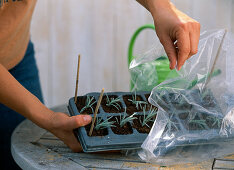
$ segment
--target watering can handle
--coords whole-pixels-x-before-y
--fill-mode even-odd
[[[144,25],[137,29],[131,38],[129,45],[128,52],[128,68],[131,62],[134,58],[133,53],[133,48],[137,37],[143,30],[147,29],[151,29],[155,30],[155,29],[154,25],[150,24],[146,24],[148,25]]]

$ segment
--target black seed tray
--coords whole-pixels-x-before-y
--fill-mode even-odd
[[[132,125],[133,123],[131,120],[130,122],[133,132],[132,134],[122,135],[114,134],[111,128],[107,128],[108,132],[108,134],[104,136],[88,136],[85,127],[81,127],[75,130],[76,135],[79,140],[84,152],[94,152],[101,151],[114,150],[135,149],[140,148],[142,143],[148,135],[147,133],[140,133],[135,129],[134,129]],[[110,96],[110,95],[114,95],[118,96],[121,102],[122,107],[124,108],[126,107],[125,103],[123,99],[123,96],[128,95],[135,95],[135,93],[129,92],[110,92],[108,93],[104,93],[103,98],[107,95]],[[102,105],[100,105],[99,110],[99,114],[98,112],[97,117],[101,118],[104,120],[111,116],[122,116],[126,113],[122,112],[118,113],[106,113],[102,107]],[[80,114],[74,102],[74,97],[69,100],[68,110],[69,109],[70,116],[78,115]],[[142,97],[143,101],[147,101],[146,97],[145,96],[146,94],[150,94],[150,92],[137,92],[136,95],[138,95]],[[97,103],[100,93],[89,93],[84,96],[94,96],[94,97]],[[143,115],[143,112],[137,112],[136,116],[137,115]],[[85,97],[83,96],[78,96],[78,98],[81,97]],[[93,114],[89,114],[92,116],[93,118]]]
[[[181,131],[183,133],[181,134],[192,133],[201,133],[201,131],[203,131],[208,132],[210,129],[213,133],[213,131],[217,131],[220,129],[221,125],[217,126],[212,126],[212,124],[216,122],[213,122],[216,120],[222,122],[223,116],[222,110],[219,106],[217,101],[213,95],[211,91],[208,90],[207,94],[202,97],[199,91],[200,90],[179,90],[174,93],[172,92],[162,95],[161,100],[160,98],[157,102],[158,106],[168,113],[168,115],[169,119],[177,124],[177,131]],[[189,127],[189,120],[200,120],[205,121],[205,124],[203,128],[196,127],[194,128]],[[208,119],[209,117],[212,120],[210,120]],[[213,120],[211,118],[214,118],[215,120]]]
[[[220,107],[217,101],[209,89],[203,97],[198,90],[177,90],[171,91],[169,90],[159,91],[159,93],[152,97],[159,100],[155,101],[157,102],[158,106],[162,108],[165,112],[167,119],[174,123],[170,128],[170,131],[167,125],[161,138],[158,145],[158,149],[154,150],[154,153],[157,154],[163,155],[176,148],[177,146],[196,145],[206,144],[212,142],[217,142],[218,140],[222,140],[219,133],[224,116]],[[203,123],[198,126],[196,122],[203,121]],[[173,135],[173,138],[169,138],[166,136],[170,136]],[[195,123],[191,123],[191,120],[195,122]],[[163,96],[159,94],[162,92]],[[191,126],[196,124],[197,126]]]

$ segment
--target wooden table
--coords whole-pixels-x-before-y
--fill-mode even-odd
[[[193,170],[202,169],[208,169],[206,170],[215,169],[234,169],[234,154],[221,159],[215,159],[204,162],[197,164],[190,163],[190,164],[177,165],[165,167],[160,167],[159,165],[146,163],[142,161],[136,156],[125,156],[119,153],[106,154],[82,153],[74,153],[61,141],[53,135],[47,131],[38,127],[29,120],[24,120],[15,130],[12,136],[11,151],[14,158],[18,165],[23,169],[65,169],[69,170],[74,169],[109,169],[107,170],[116,169],[133,169],[158,170],[156,169],[165,170],[169,170],[176,169],[180,170],[185,169],[195,169]],[[64,105],[52,109],[55,111],[63,112],[67,112],[66,106]]]

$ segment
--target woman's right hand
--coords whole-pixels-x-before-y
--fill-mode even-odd
[[[80,144],[74,134],[73,130],[82,126],[84,126],[90,123],[92,119],[91,116],[87,115],[82,115],[72,116],[70,117],[64,113],[58,112],[52,112],[49,120],[50,123],[46,125],[46,129],[52,133],[65,143],[73,152],[81,152],[82,150]]]

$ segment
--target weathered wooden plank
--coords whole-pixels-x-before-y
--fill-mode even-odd
[[[213,169],[234,169],[234,158],[233,160],[229,159],[216,159]]]
[[[213,169],[234,169],[234,155],[228,155],[230,156],[226,156],[223,158],[219,158],[214,160],[213,167]]]
[[[11,151],[14,159],[21,168],[24,169],[28,170],[35,169],[67,169],[65,168],[72,169],[85,169],[85,168],[78,164],[64,157],[62,157],[58,154],[41,145],[33,141],[38,141],[43,134],[47,132],[46,131],[40,128],[28,120],[26,120],[16,128],[13,134],[12,140],[11,143]]]
[[[113,168],[120,169],[120,168],[125,169],[142,169],[153,169],[157,167],[160,168],[159,165],[150,164],[138,161],[137,159],[130,156],[126,158],[124,155],[116,154],[98,154],[72,153],[61,141],[57,140],[47,139],[43,139],[43,137],[46,137],[48,133],[26,120],[24,123],[20,125],[14,133],[14,138],[12,142],[14,157],[21,167],[40,168],[44,167],[48,167],[52,168],[57,166],[64,167],[74,166],[73,168],[81,165],[87,168],[103,168],[109,169]],[[65,148],[63,152],[61,152],[61,148]],[[186,165],[185,167],[191,167],[191,165]],[[20,138],[20,140],[17,139]]]
[[[49,132],[48,132],[44,134],[39,138],[42,139],[47,139],[56,140],[54,139],[59,140],[58,138]]]
[[[19,165],[24,169],[79,169],[85,167],[89,169],[158,169],[162,170],[177,169],[179,170],[184,169],[211,169],[213,160],[206,161],[199,163],[193,163],[181,164],[164,167],[154,164],[146,163],[142,161],[137,157],[133,155],[124,156],[124,154],[114,153],[74,153],[61,141],[48,132],[40,128],[31,122],[27,120],[20,124],[14,132],[12,138],[12,153],[14,158]],[[224,158],[220,158],[215,162],[214,167],[220,168],[220,167],[233,168],[234,155],[231,155]],[[228,160],[228,163],[224,163]]]
[[[224,159],[234,160],[234,155],[227,155],[229,156],[225,156]]]
[[[146,163],[139,159],[139,157],[130,155],[126,156],[124,154],[118,153],[107,153],[109,154],[103,153],[74,153],[63,144],[63,142],[62,142],[57,139],[53,138],[53,135],[49,135],[49,133],[46,133],[42,135],[42,137],[37,142],[37,144],[55,152],[62,156],[73,160],[73,161],[78,163],[87,168],[102,168],[106,169],[115,168],[119,169],[120,167],[124,169],[135,169],[136,167],[139,169],[145,169],[143,168],[152,169],[158,168],[165,169],[176,168],[177,166],[171,166],[165,167],[163,168],[158,165]],[[182,168],[187,169],[187,168],[196,169],[210,169],[212,164],[212,160],[197,164],[190,164],[192,163],[181,165],[178,167]],[[101,164],[98,162],[103,162],[103,160],[105,160],[105,164]]]

